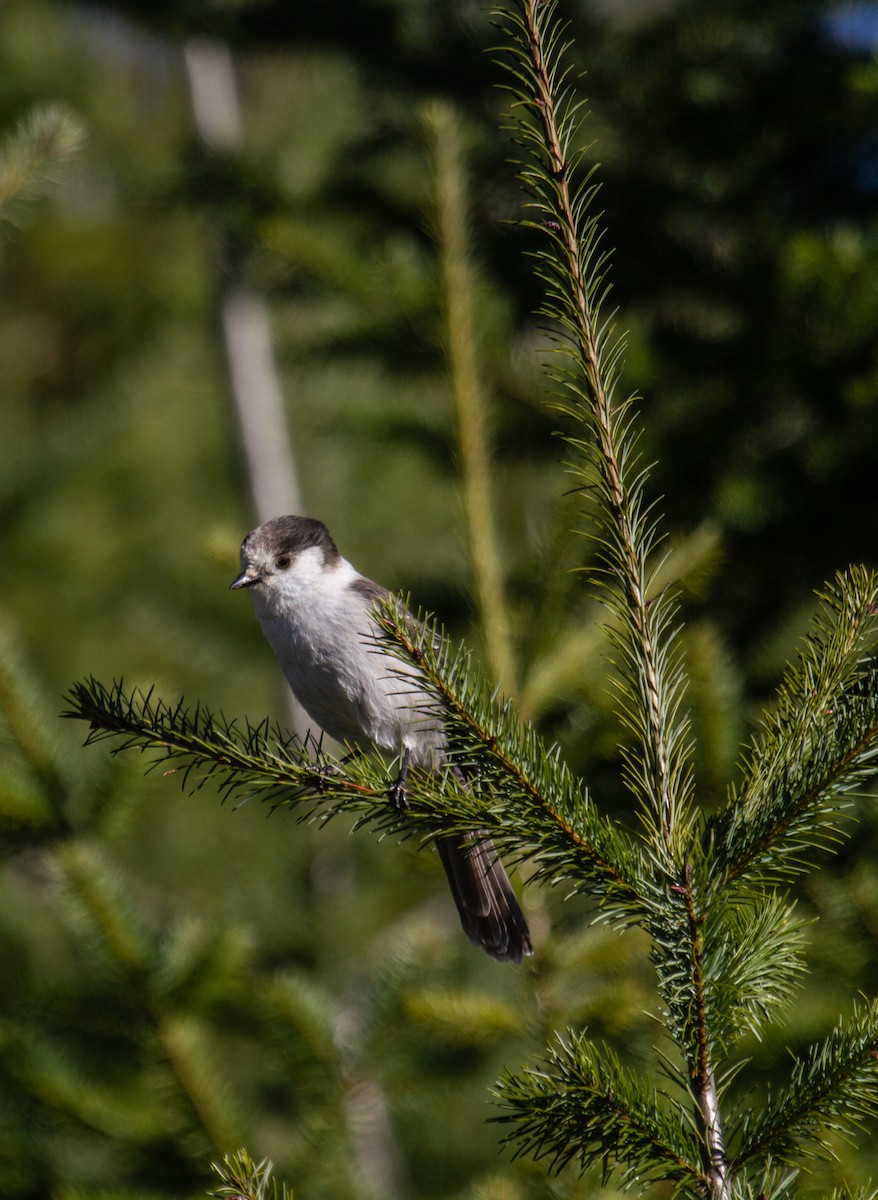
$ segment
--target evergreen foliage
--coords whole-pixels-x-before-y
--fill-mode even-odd
[[[246,1151],[241,1150],[237,1154],[226,1156],[222,1165],[214,1168],[221,1181],[221,1186],[210,1194],[215,1197],[231,1197],[235,1200],[291,1200],[292,1194],[286,1186],[271,1177],[272,1166],[264,1160],[258,1164],[254,1163]]]
[[[35,107],[19,124],[14,134],[8,136],[0,154],[0,212],[6,220],[13,219],[14,202],[18,201],[19,209],[23,200],[37,191],[55,165],[75,155],[81,144],[84,133],[81,123],[67,106],[57,102]]]
[[[343,811],[396,836],[485,828],[503,851],[534,861],[537,878],[565,882],[592,897],[603,919],[646,931],[660,999],[662,1086],[585,1033],[570,1033],[538,1067],[504,1074],[496,1090],[515,1150],[546,1158],[556,1171],[572,1160],[628,1184],[668,1180],[678,1194],[724,1199],[792,1194],[802,1159],[825,1151],[874,1116],[878,1065],[878,1009],[866,1003],[793,1062],[786,1084],[761,1105],[743,1090],[748,1070],[740,1055],[744,1034],[762,1035],[791,997],[802,974],[802,935],[790,902],[775,886],[814,863],[814,849],[840,837],[839,812],[871,772],[878,730],[874,682],[876,577],[863,567],[839,575],[823,597],[810,634],[752,745],[726,804],[709,818],[697,807],[676,600],[672,589],[654,587],[661,560],[659,525],[647,497],[648,475],[639,460],[633,398],[617,397],[625,341],[615,335],[592,174],[580,170],[576,93],[564,62],[564,29],[551,2],[524,0],[500,17],[508,45],[514,127],[523,154],[522,177],[531,196],[530,225],[549,239],[534,255],[547,293],[543,309],[560,352],[553,360],[577,489],[587,498],[602,597],[608,609],[619,721],[629,731],[623,778],[640,811],[636,835],[599,815],[585,787],[472,665],[466,654],[452,655],[441,629],[392,600],[376,615],[379,640],[423,673],[428,690],[445,713],[451,747],[449,769],[439,776],[418,776],[410,809],[400,814],[385,800],[392,774],[377,756],[332,757],[261,725],[237,725],[209,712],[90,680],[72,689],[67,714],[90,722],[90,740],[119,736],[119,748],[154,750],[163,766],[180,760],[183,785],[193,788],[213,776],[223,794],[241,792],[326,817]],[[135,929],[121,917],[101,923],[116,960],[142,972],[148,957]],[[91,911],[122,910],[89,888]],[[458,787],[457,770],[473,781],[471,790]]]
[[[620,746],[635,771],[641,749],[608,700],[606,651],[631,631],[575,570],[594,561],[592,489],[560,500],[553,423],[577,437],[586,409],[552,420],[539,406],[531,277],[519,251],[555,232],[538,221],[520,239],[505,220],[519,211],[491,98],[488,12],[467,4],[348,0],[339,5],[29,2],[0,6],[0,117],[6,161],[36,168],[0,219],[0,507],[3,533],[0,668],[0,1192],[12,1200],[189,1197],[210,1188],[207,1164],[244,1143],[311,1198],[594,1196],[597,1178],[578,1179],[579,1155],[549,1184],[529,1153],[498,1156],[484,1091],[506,1063],[551,1075],[559,1047],[585,1046],[582,1059],[641,1098],[694,1119],[676,1048],[659,1037],[649,929],[656,922],[649,797],[638,824],[618,764]],[[641,463],[658,457],[642,495],[662,492],[673,539],[652,538],[646,608],[681,582],[687,622],[678,632],[693,761],[693,883],[704,887],[704,993],[728,1148],[741,1195],[867,1196],[875,1139],[817,1123],[870,1064],[848,997],[878,988],[878,819],[861,790],[868,759],[869,668],[844,654],[869,651],[869,613],[835,618],[871,586],[848,571],[830,586],[777,727],[771,710],[738,767],[736,752],[810,615],[813,583],[875,546],[874,136],[878,75],[874,58],[832,43],[817,0],[619,2],[568,6],[572,60],[586,65],[614,279],[630,342],[617,400],[636,383],[649,397]],[[466,150],[473,231],[460,309],[472,315],[497,544],[486,551],[501,567],[519,709],[538,733],[511,719],[502,763],[473,726],[455,719],[459,756],[487,781],[463,806],[453,787],[422,788],[408,825],[383,826],[386,765],[342,764],[376,791],[314,794],[320,814],[340,803],[394,838],[483,814],[556,890],[530,886],[525,901],[540,951],[526,971],[492,973],[461,939],[438,892],[436,856],[348,835],[349,818],[318,829],[264,814],[296,790],[268,774],[243,783],[269,805],[216,806],[223,768],[185,803],[174,784],[192,759],[166,760],[144,781],[138,758],[76,749],[75,726],[55,719],[70,678],[126,676],[125,697],[189,694],[231,713],[279,711],[280,679],[244,606],[230,606],[225,588],[247,514],[217,361],[213,321],[218,225],[238,238],[247,275],[269,298],[310,511],[322,515],[361,568],[438,611],[499,679],[478,572],[448,514],[476,525],[454,468],[466,458],[447,381],[466,360],[466,338],[454,340],[428,226],[441,230],[435,156],[419,156],[425,107],[439,93]],[[180,38],[227,36],[241,76],[245,139],[240,152],[215,155],[194,144],[182,79]],[[27,149],[64,150],[30,124],[60,96],[89,132],[63,173]],[[465,702],[488,732],[505,721],[478,677]],[[704,876],[731,891],[729,912],[717,910]],[[294,757],[265,726],[257,750]],[[829,748],[794,718],[807,709]],[[600,1193],[621,1196],[622,1163]],[[663,1197],[673,1183],[630,1185]],[[462,218],[445,196],[445,229]],[[206,775],[218,742],[188,778]],[[803,753],[784,755],[786,726]],[[735,818],[743,801],[758,832]],[[834,1158],[806,1159],[823,1141]]]

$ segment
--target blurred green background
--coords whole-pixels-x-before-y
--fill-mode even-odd
[[[88,673],[254,719],[287,717],[282,681],[245,598],[227,593],[241,536],[256,523],[231,395],[220,312],[231,288],[245,288],[267,310],[304,511],[323,519],[359,570],[411,595],[484,655],[487,641],[475,597],[442,281],[435,144],[429,113],[438,99],[461,137],[470,206],[471,306],[491,437],[491,484],[515,664],[508,687],[608,809],[628,819],[599,615],[579,568],[591,553],[542,375],[545,351],[514,169],[489,7],[469,0],[336,0],[307,6],[260,0],[85,4],[8,0],[0,5],[0,133],[20,148],[35,109],[61,101],[82,129],[81,145],[0,213],[0,838],[0,1194],[13,1198],[201,1196],[213,1158],[244,1143],[306,1197],[516,1197],[617,1194],[499,1152],[487,1091],[504,1063],[515,1067],[564,1025],[587,1025],[636,1066],[654,1062],[653,988],[643,940],[590,927],[586,902],[526,889],[538,954],[524,968],[500,968],[468,945],[457,927],[435,855],[246,806],[230,812],[208,787],[192,797],[143,762],[80,747],[84,730],[58,720],[65,688]],[[871,9],[799,0],[586,0],[564,4],[591,114],[584,131],[600,174],[619,322],[630,331],[626,385],[643,392],[641,452],[669,521],[672,575],[682,586],[699,786],[707,806],[723,793],[741,742],[793,651],[821,582],[849,561],[874,562],[878,523],[874,483],[878,436],[878,76]],[[876,991],[878,819],[863,800],[857,835],[802,885],[796,900],[811,926],[811,976],[793,1018],[751,1053],[757,1083],[783,1072],[785,1051],[823,1033],[857,990]],[[212,143],[192,114],[192,55],[208,52],[233,65],[241,129]],[[813,1189],[866,1179],[878,1166],[869,1139],[815,1176]]]

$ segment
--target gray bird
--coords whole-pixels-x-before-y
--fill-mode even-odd
[[[447,741],[440,711],[427,692],[419,669],[378,648],[375,603],[388,595],[387,590],[360,574],[341,555],[323,523],[298,515],[273,518],[247,535],[241,546],[241,572],[230,587],[250,590],[258,620],[297,699],[320,728],[337,741],[355,748],[375,747],[402,756],[402,771],[391,795],[396,803],[404,803],[406,773],[409,765],[436,771],[444,763]],[[465,933],[495,959],[518,962],[532,951],[528,927],[492,842],[482,830],[465,836],[437,835],[436,843]]]

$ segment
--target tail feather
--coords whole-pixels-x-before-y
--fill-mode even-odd
[[[482,830],[463,837],[440,837],[435,841],[449,881],[462,926],[472,942],[497,960],[517,962],[533,953],[528,926],[516,899],[510,882],[492,842]]]

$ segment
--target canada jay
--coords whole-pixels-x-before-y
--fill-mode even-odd
[[[341,555],[322,522],[299,516],[284,516],[270,520],[248,534],[241,547],[241,571],[230,588],[249,588],[261,626],[296,697],[319,727],[337,741],[358,748],[373,746],[402,756],[402,772],[391,794],[396,804],[404,803],[407,765],[433,770],[442,767],[447,742],[438,707],[428,697],[418,668],[380,649],[375,639],[377,631],[375,603],[389,594],[384,588],[359,574]],[[518,962],[532,951],[528,927],[491,841],[481,830],[467,836],[437,835],[436,843],[465,932],[493,958]]]

